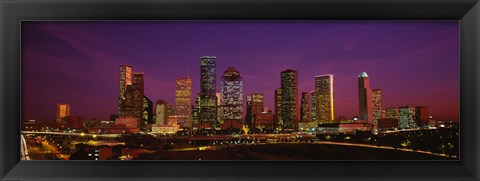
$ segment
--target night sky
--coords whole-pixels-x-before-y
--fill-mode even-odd
[[[125,64],[133,66],[133,72],[144,72],[145,80],[145,94],[154,102],[159,99],[163,99],[174,105],[175,79],[189,74],[193,82],[193,97],[199,91],[200,56],[217,56],[217,92],[220,91],[220,77],[228,67],[232,66],[239,70],[244,80],[244,97],[251,93],[263,93],[265,97],[265,106],[273,110],[274,98],[274,90],[280,86],[280,72],[286,69],[294,69],[298,70],[299,92],[314,90],[314,75],[334,74],[335,119],[342,115],[348,118],[358,114],[358,99],[357,76],[364,71],[368,73],[372,88],[382,89],[382,108],[406,105],[428,107],[430,115],[439,120],[459,120],[459,25],[457,21],[194,21],[100,21],[96,22],[80,21],[78,22],[22,22],[22,113],[32,119],[47,118],[52,120],[55,116],[57,103],[64,102],[72,105],[72,115],[80,115],[88,119],[93,118],[108,119],[109,115],[117,113],[119,78],[119,66]]]

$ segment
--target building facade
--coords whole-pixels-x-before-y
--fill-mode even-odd
[[[148,97],[144,96],[143,109],[143,119],[145,122],[145,124],[154,124],[155,120],[153,114],[153,103]]]
[[[415,107],[403,106],[398,108],[399,116],[399,124],[400,128],[404,129],[407,128],[415,128],[417,127],[416,114],[416,109]]]
[[[143,73],[133,73],[133,78],[132,85],[128,85],[125,93],[124,110],[120,116],[132,116],[136,118],[137,118],[138,124],[138,128],[143,129],[141,128],[145,128],[145,123],[143,119],[144,99],[144,78]]]
[[[417,126],[421,127],[429,124],[429,116],[428,109],[427,107],[419,106],[415,108],[416,110],[416,116]]]
[[[162,100],[157,100],[155,106],[155,124],[158,125],[166,125],[168,121],[168,115],[169,117],[168,110],[168,104],[166,101]]]
[[[178,123],[180,127],[184,128],[188,128],[192,127],[192,97],[191,99],[192,93],[192,80],[188,77],[182,77],[184,78],[180,78],[176,79],[175,94],[175,113],[178,117]]]
[[[399,119],[398,108],[390,107],[388,108],[387,108],[385,112],[385,116],[386,118],[395,119]]]
[[[201,72],[200,79],[200,100],[201,104],[198,106],[198,110],[199,124],[206,124],[212,127],[216,126],[218,121],[217,116],[217,108],[216,85],[216,57],[212,56],[204,56],[200,58],[200,66],[201,64],[200,71]]]
[[[71,112],[71,106],[69,104],[63,103],[59,103],[58,105],[57,103],[57,108],[56,121],[57,125],[63,124],[65,120],[65,117],[70,116]]]
[[[275,114],[275,123],[278,127],[278,125],[283,125],[282,114],[282,90],[281,88],[277,88],[275,91],[274,96],[275,96],[274,98],[275,104],[274,108]]]
[[[374,124],[373,111],[372,90],[370,87],[370,83],[369,78],[366,72],[362,72],[358,77],[358,84],[359,104],[359,113],[360,119],[369,121],[367,122],[373,124]]]
[[[233,67],[230,67],[226,70],[225,70],[221,79],[221,88],[220,99],[221,115],[220,117],[222,121],[230,120],[239,122],[243,124],[243,79],[240,74],[240,72]]]
[[[300,117],[302,122],[310,122],[311,118],[310,107],[310,100],[311,100],[309,92],[302,92],[301,94],[301,98],[300,113],[301,117]]]
[[[281,72],[281,81],[282,103],[282,116],[283,126],[290,128],[296,128],[299,120],[298,97],[298,85],[297,70],[288,69]]]
[[[334,110],[333,79],[333,75],[331,74],[327,74],[325,75],[320,75],[315,77],[315,91],[317,98],[317,104],[316,108],[317,114],[316,113],[317,119],[320,123],[329,122],[333,122],[334,120]]]
[[[118,105],[118,115],[122,115],[122,113],[124,109],[124,102],[126,98],[125,95],[126,89],[127,91],[127,86],[132,85],[132,67],[128,65],[122,65],[120,66],[119,75],[119,86]]]
[[[316,91],[311,91],[310,93],[311,97],[310,95],[311,99],[310,101],[311,107],[311,118],[312,122],[317,122],[318,120],[318,112],[317,108],[318,104],[317,105],[318,100],[318,96],[316,95]]]
[[[381,96],[382,94],[381,89],[372,89],[372,93],[373,109],[373,118],[375,123],[377,124],[379,119],[383,118],[382,117],[382,109]]]

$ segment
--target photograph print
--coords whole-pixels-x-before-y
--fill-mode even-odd
[[[459,21],[21,21],[21,121],[21,160],[374,160],[459,160],[460,67],[459,48]]]

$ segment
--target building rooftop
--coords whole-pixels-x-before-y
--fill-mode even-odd
[[[202,56],[201,59],[216,59],[216,56]]]
[[[367,73],[365,72],[361,72],[363,73],[360,73],[358,77],[360,78],[361,77],[368,77]]]
[[[328,77],[326,76],[330,77],[333,77],[333,74],[326,74],[322,75],[318,75],[314,77]]]

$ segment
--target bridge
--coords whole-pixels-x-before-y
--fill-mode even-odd
[[[50,135],[54,135],[71,136],[85,136],[98,137],[111,138],[115,138],[120,136],[122,134],[98,134],[80,133],[75,133],[57,132],[43,132],[27,131],[23,131],[20,133],[25,134],[37,134]]]

